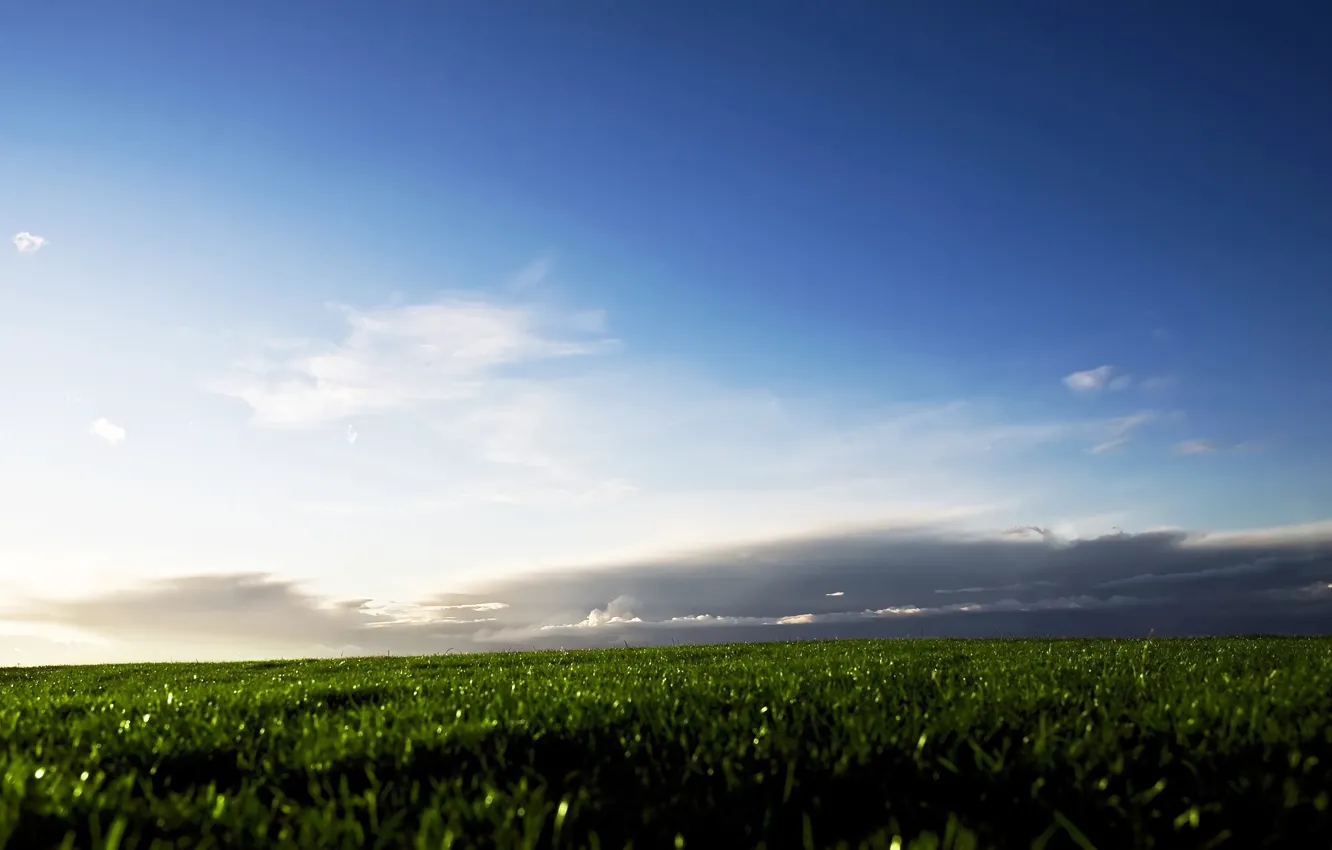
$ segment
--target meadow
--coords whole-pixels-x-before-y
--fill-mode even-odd
[[[0,669],[0,847],[80,847],[684,847],[1059,848],[1332,846],[1332,640],[1315,637],[1166,640],[914,640],[840,641],[251,663]]]

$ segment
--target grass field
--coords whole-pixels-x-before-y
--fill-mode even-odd
[[[754,847],[1332,847],[1332,639],[1256,638],[1140,641],[851,641],[322,661],[0,670],[0,843],[12,848],[217,846],[400,847]]]

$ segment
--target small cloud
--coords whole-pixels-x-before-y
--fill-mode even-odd
[[[1114,376],[1114,367],[1109,365],[1104,365],[1091,369],[1072,373],[1064,377],[1063,382],[1067,387],[1075,392],[1096,392],[1101,390],[1111,383]]]
[[[1109,389],[1113,391],[1118,391],[1126,389],[1132,384],[1132,376],[1128,375],[1120,375],[1112,379],[1108,385]]]
[[[19,253],[26,254],[34,254],[41,250],[45,245],[47,241],[45,238],[25,231],[17,234],[13,237],[12,242]]]
[[[825,624],[964,614],[991,613],[1019,613],[1045,611],[1070,611],[1113,608],[1146,604],[1155,601],[1124,596],[1114,596],[1104,599],[1084,594],[1025,602],[1012,598],[980,603],[963,603],[934,607],[914,605],[893,606],[855,611],[832,612],[823,614],[805,613],[772,618],[752,617],[720,617],[709,615],[699,615],[692,617],[673,617],[669,621],[648,623],[647,626],[667,626],[703,622],[713,625],[772,625],[783,626]]]
[[[356,429],[352,426],[348,424],[346,431],[346,439],[348,443],[354,445],[357,440],[359,435]]]
[[[1139,383],[1139,387],[1146,391],[1160,391],[1172,388],[1176,384],[1176,380],[1170,376],[1154,376],[1143,380]]]
[[[99,418],[92,423],[88,433],[105,441],[112,446],[117,446],[126,439],[126,432],[124,428],[116,425],[105,418]]]
[[[826,593],[825,596],[830,597],[842,597],[844,594],[843,590],[834,592]]]
[[[1203,439],[1192,439],[1176,443],[1173,447],[1173,451],[1178,454],[1189,455],[1215,453],[1221,449],[1216,443]]]
[[[569,624],[543,626],[541,630],[564,629],[588,629],[616,625],[635,623],[642,623],[641,619],[633,613],[633,608],[638,606],[637,601],[627,596],[619,596],[610,602],[605,609],[593,609],[584,620],[577,623]]]

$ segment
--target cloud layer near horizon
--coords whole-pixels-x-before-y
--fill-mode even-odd
[[[12,577],[36,601],[0,612],[0,630],[80,631],[99,648],[77,643],[68,658],[220,657],[491,649],[511,645],[558,646],[860,634],[1119,631],[1232,628],[1226,610],[1260,621],[1268,606],[1300,607],[1317,582],[1264,588],[1287,597],[1183,599],[1181,574],[1197,571],[1209,585],[1266,576],[1290,559],[1286,542],[1233,540],[1218,550],[1161,534],[1059,543],[1122,526],[1170,522],[1168,497],[1139,511],[1147,482],[1130,478],[1110,454],[1133,441],[1157,441],[1177,414],[1116,406],[1125,396],[1075,402],[1076,413],[975,398],[828,397],[730,383],[722,376],[626,356],[598,311],[572,311],[512,292],[456,292],[428,302],[363,309],[340,307],[330,334],[238,339],[233,361],[209,348],[207,388],[237,403],[211,423],[213,441],[185,440],[130,406],[134,452],[102,452],[67,471],[103,536],[57,551],[58,532],[7,543],[9,556],[42,567]],[[1065,380],[1076,391],[1116,390],[1118,373],[1106,366]],[[397,597],[451,585],[478,594],[464,602]],[[98,418],[87,432],[112,447],[127,442],[122,425]],[[68,511],[72,486],[49,486],[49,516]],[[51,480],[51,467],[33,465],[24,498]],[[1034,521],[990,539],[976,530]],[[292,582],[294,569],[310,569],[311,585]],[[1119,573],[1102,562],[1107,557],[1138,572]],[[72,587],[87,588],[84,598],[62,598]],[[1305,540],[1317,549],[1331,534]]]
[[[80,599],[38,600],[0,612],[3,622],[79,630],[101,643],[102,656],[142,657],[144,646],[165,657],[409,653],[670,643],[864,636],[1117,635],[1326,631],[1332,622],[1332,529],[1321,534],[1259,535],[1212,539],[1163,532],[1063,542],[1046,535],[995,538],[943,536],[935,532],[866,533],[785,541],[612,566],[551,571],[487,583],[467,592],[406,603],[322,600],[279,578],[255,573],[175,578]]]

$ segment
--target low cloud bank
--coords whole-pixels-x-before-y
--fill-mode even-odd
[[[873,533],[812,538],[591,569],[572,569],[517,576],[422,602],[327,601],[306,593],[293,583],[263,573],[183,577],[78,600],[34,600],[0,612],[0,621],[78,630],[133,654],[135,647],[202,641],[237,655],[269,654],[406,653],[667,643],[826,637],[913,636],[1159,635],[1332,632],[1332,534],[1316,538],[1304,530],[1284,537],[1277,531],[1214,539],[1169,532],[1118,535],[1068,542],[1047,535],[958,538],[927,534]]]

